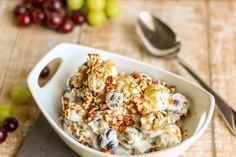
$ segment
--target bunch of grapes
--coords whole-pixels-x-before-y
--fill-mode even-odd
[[[31,25],[33,23],[39,24],[62,33],[66,33],[71,32],[76,25],[80,25],[87,21],[90,24],[95,26],[100,25],[105,21],[106,17],[111,18],[118,16],[120,12],[120,8],[116,0],[23,0],[22,4],[17,5],[14,10],[14,14],[16,21],[16,23],[20,26],[26,27]]]
[[[12,105],[6,104],[0,104],[0,143],[4,142],[6,139],[8,135],[8,132],[11,132],[17,129],[19,124],[18,123],[17,119],[13,117],[13,112]],[[11,98],[15,103],[20,104],[24,104],[28,103],[31,97],[31,95],[28,89],[29,88],[27,88],[23,86],[14,86],[16,87],[12,88],[10,95],[11,95]],[[50,74],[50,70],[48,66],[47,66],[41,71],[40,75],[40,79],[46,79],[48,78]]]
[[[0,107],[0,143],[4,142],[6,140],[8,132],[11,132],[17,129],[18,125],[18,122],[16,118],[12,117],[12,106],[8,104],[1,104]]]
[[[9,131],[10,133],[18,128],[18,123],[17,119],[13,117],[13,112],[12,105],[8,104],[0,104],[0,143],[4,142],[6,139]],[[30,92],[29,92],[28,88],[27,88],[23,86],[15,86],[11,91],[10,96],[11,94],[11,99],[15,102],[19,104],[25,104],[30,100],[31,96]]]
[[[0,104],[0,143],[4,142],[6,139],[8,135],[8,132],[11,132],[17,129],[19,124],[18,123],[17,119],[13,117],[13,112],[12,105],[6,104]],[[31,97],[31,95],[28,89],[29,88],[27,88],[23,86],[14,86],[16,87],[12,88],[10,95],[11,95],[11,98],[15,103],[20,104],[24,104],[28,103]],[[40,75],[40,79],[46,79],[48,78],[50,74],[50,70],[48,66],[47,66],[41,71]]]

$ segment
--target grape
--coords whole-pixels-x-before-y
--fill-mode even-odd
[[[48,0],[44,3],[44,7],[46,10],[53,11],[57,11],[61,9],[63,5],[61,0]]]
[[[45,78],[49,75],[50,71],[49,67],[47,66],[41,71],[40,76],[40,78],[44,79]]]
[[[57,12],[53,12],[49,14],[47,18],[47,25],[49,28],[56,29],[59,27],[62,22],[63,18],[61,14]]]
[[[4,142],[6,140],[7,136],[7,131],[2,127],[0,127],[0,143]]]
[[[35,9],[34,11],[33,9],[32,15],[33,21],[38,24],[40,24],[44,22],[46,17],[45,18],[45,14],[42,9]]]
[[[72,15],[72,19],[74,23],[79,25],[83,24],[86,20],[84,14],[82,12],[78,11],[76,12]]]
[[[72,20],[67,18],[65,18],[61,24],[59,28],[59,32],[64,33],[68,33],[72,31],[74,27],[74,24]]]
[[[100,11],[104,9],[106,1],[104,0],[87,0],[86,3],[88,8],[93,11]]]
[[[0,124],[4,122],[5,119],[12,116],[12,106],[8,104],[0,104]]]
[[[17,5],[14,10],[14,16],[16,17],[21,14],[28,12],[27,11],[26,7],[22,4],[18,5]]]
[[[98,146],[105,149],[112,150],[116,148],[116,146],[117,148],[119,144],[117,135],[116,131],[114,131],[110,129],[108,130],[107,130],[103,133],[97,136],[96,138]]]
[[[84,0],[67,0],[67,4],[69,8],[69,9],[73,10],[77,10],[81,8],[83,6],[84,2]]]
[[[30,92],[29,91],[26,87],[22,86],[16,86],[12,89],[11,93],[11,97],[13,101],[14,100],[17,104],[18,103],[24,104],[28,102],[31,96]]]
[[[88,14],[88,20],[89,24],[94,25],[95,26],[100,25],[104,22],[106,17],[105,18],[105,13],[102,11],[90,11]]]
[[[32,24],[32,20],[29,14],[27,13],[23,13],[18,15],[16,21],[17,19],[17,23],[19,26],[26,27]]]
[[[32,0],[32,2],[35,6],[40,7],[42,6],[45,1],[46,0]]]
[[[19,124],[18,123],[17,119],[13,117],[9,117],[11,118],[8,118],[4,121],[3,126],[6,131],[9,132],[15,131],[18,127]]]
[[[63,18],[65,17],[67,13],[66,10],[62,9],[57,10],[59,11],[55,11]]]
[[[85,14],[87,14],[89,10],[86,3],[83,3],[85,4],[81,7],[80,11]]]
[[[120,8],[116,1],[117,0],[107,0],[107,2],[105,8],[105,12],[107,16],[111,18],[116,17],[120,14]]]
[[[32,3],[30,2],[32,1],[27,1],[23,2],[23,3],[28,12],[31,12],[33,9],[34,8]]]

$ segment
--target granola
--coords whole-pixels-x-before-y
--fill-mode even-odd
[[[100,55],[96,54],[89,54],[87,62],[80,66],[75,74],[68,79],[67,84],[67,88],[61,99],[62,105],[62,110],[60,117],[65,131],[77,141],[87,146],[100,151],[113,154],[125,155],[140,154],[156,151],[178,144],[182,141],[181,122],[186,116],[188,112],[189,104],[185,96],[176,92],[176,86],[167,86],[167,83],[159,80],[154,80],[146,74],[142,74],[136,71],[130,74],[118,73],[114,63],[110,60],[100,61]]]

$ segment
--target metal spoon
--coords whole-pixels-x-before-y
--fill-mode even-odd
[[[222,116],[228,127],[234,136],[236,136],[236,113],[221,97],[202,80],[194,71],[190,69],[184,61],[178,57],[178,53],[180,50],[181,43],[180,40],[176,34],[164,23],[159,19],[158,18],[153,16],[150,13],[143,11],[141,12],[140,12],[138,17],[138,21],[136,25],[136,31],[138,36],[141,43],[148,52],[157,57],[161,58],[165,58],[176,59],[180,65],[188,71],[191,75],[193,77],[198,81],[200,85],[208,91],[215,97],[216,103]]]

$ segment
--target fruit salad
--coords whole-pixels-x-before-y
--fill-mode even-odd
[[[176,92],[175,87],[167,85],[167,83],[160,80],[154,80],[146,74],[135,72],[130,74],[118,73],[116,66],[111,60],[107,60],[101,61],[99,54],[89,54],[87,62],[80,66],[75,74],[69,77],[67,84],[67,89],[61,98],[62,106],[62,110],[60,117],[64,130],[77,141],[87,146],[100,151],[112,154],[124,155],[141,154],[157,151],[178,144],[183,140],[181,128],[181,123],[187,115],[189,106],[188,101],[184,95]]]

